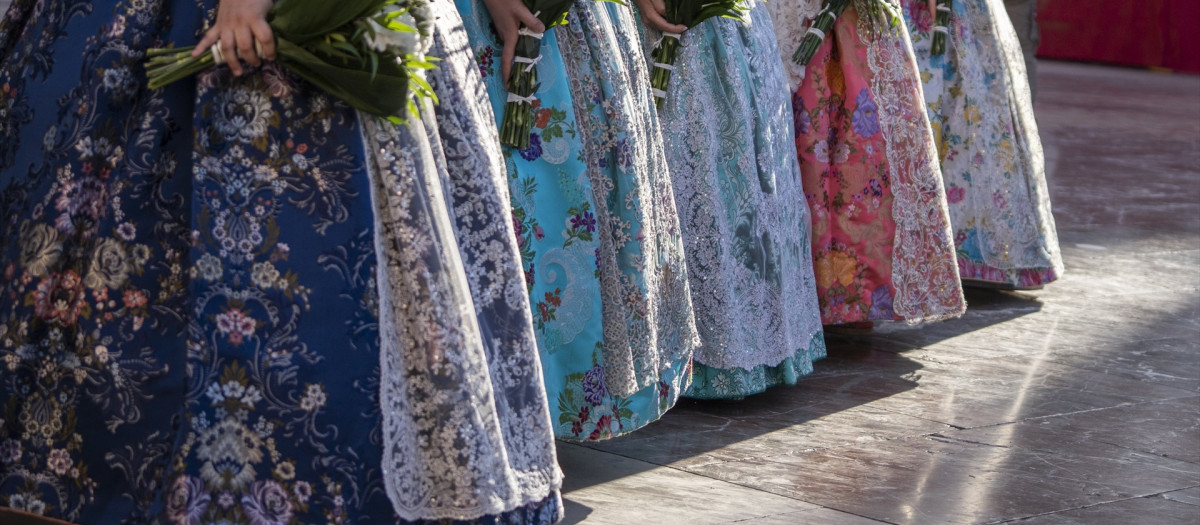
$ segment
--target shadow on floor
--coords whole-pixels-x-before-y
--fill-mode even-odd
[[[866,395],[840,395],[823,391],[818,393],[807,388],[803,377],[797,386],[773,388],[764,393],[737,400],[724,401],[683,399],[660,420],[630,434],[608,441],[579,444],[584,447],[636,460],[636,462],[622,462],[619,468],[562,462],[566,478],[564,493],[615,480],[663,465],[685,468],[701,464],[726,462],[776,453],[772,448],[780,443],[805,443],[803,449],[834,447],[850,437],[844,431],[858,432],[864,429],[845,428],[843,432],[826,432],[834,423],[814,424],[815,420],[827,420],[861,405],[917,387],[916,381],[903,381],[904,377],[913,377],[923,366],[918,362],[893,353],[874,350],[860,344],[853,344],[854,348],[841,348],[821,363],[837,363],[839,368],[851,367],[892,376],[886,388],[874,390]],[[585,515],[585,509],[575,508],[567,512],[572,520]],[[754,447],[738,451],[738,443],[754,443]],[[560,451],[571,444],[560,442]],[[568,501],[568,507],[582,506]]]
[[[814,373],[794,386],[772,388],[763,393],[735,401],[683,399],[660,420],[618,439],[579,445],[631,459],[615,467],[563,461],[568,524],[585,519],[591,509],[569,499],[569,492],[624,478],[664,465],[686,470],[699,466],[781,454],[795,454],[860,442],[867,436],[877,439],[941,430],[941,424],[907,418],[881,410],[856,410],[877,401],[918,387],[923,364],[902,354],[917,347],[916,342],[897,335],[877,332],[860,335],[827,335],[828,358],[816,363]],[[922,344],[936,342],[1039,311],[1042,303],[1029,294],[984,289],[966,291],[974,316],[935,324],[937,335],[922,332]],[[869,420],[872,428],[865,428],[862,421]],[[862,382],[870,383],[870,388],[859,388]]]

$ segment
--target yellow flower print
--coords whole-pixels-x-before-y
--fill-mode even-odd
[[[964,117],[967,123],[972,124],[980,122],[981,118],[978,106],[973,104],[969,105],[965,108],[965,113]]]
[[[824,255],[816,262],[815,269],[816,276],[819,286],[823,288],[831,288],[836,282],[846,287],[853,282],[857,273],[857,260],[841,251],[833,251]]]
[[[931,122],[931,126],[938,151],[939,158],[939,162],[944,162],[948,151],[948,146],[943,137],[943,128],[941,122]]]

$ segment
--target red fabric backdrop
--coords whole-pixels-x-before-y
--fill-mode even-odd
[[[1038,18],[1042,38],[1037,56],[1049,58],[1096,61],[1137,66],[1150,66],[1200,73],[1200,0],[1039,0]]]

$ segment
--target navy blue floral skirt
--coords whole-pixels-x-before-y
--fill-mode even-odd
[[[196,42],[216,2],[155,0],[17,0],[0,27],[0,165],[0,481],[0,505],[80,523],[397,523],[385,490],[380,465],[379,341],[373,209],[359,126],[355,112],[270,65],[239,78],[216,70],[154,92],[146,89],[142,61],[147,47]],[[556,492],[540,502],[481,522],[544,523],[558,519],[560,504]]]

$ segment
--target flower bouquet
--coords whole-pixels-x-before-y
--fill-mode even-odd
[[[515,45],[512,74],[508,82],[508,96],[503,115],[500,130],[501,144],[527,150],[530,142],[530,135],[534,125],[533,104],[536,99],[535,94],[539,87],[537,65],[541,58],[541,39],[545,35],[522,27]],[[575,0],[523,0],[525,5],[543,24],[548,31],[552,27],[567,24],[566,15]]]
[[[666,0],[664,17],[667,22],[688,27],[693,27],[713,17],[722,17],[741,20],[746,9],[740,0]],[[651,85],[657,108],[661,109],[666,96],[666,90],[677,61],[681,35],[664,31],[656,43],[651,55],[653,70],[651,74]]]
[[[792,57],[795,63],[805,66],[812,58],[837,19],[853,1],[851,0],[825,0],[821,10],[812,22],[800,44]],[[902,17],[895,7],[886,0],[869,0],[869,11],[866,15],[878,18],[884,22],[888,27],[897,28]]]
[[[931,45],[931,55],[937,56],[945,53],[953,0],[937,0],[936,14]]]
[[[424,52],[429,46],[433,19],[426,0],[279,0],[270,10],[267,19],[276,40],[276,60],[283,66],[333,96],[362,111],[398,122],[406,111],[417,112],[416,98],[427,98],[436,102],[436,97],[424,76],[424,71],[435,67],[432,59],[424,57]],[[147,73],[150,89],[157,89],[224,62],[220,48],[215,45],[199,56],[191,57],[194,46],[150,49],[147,53]]]

